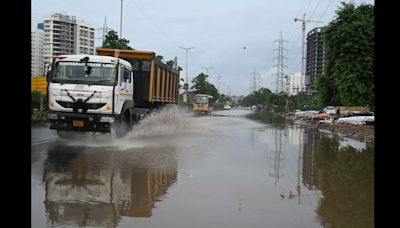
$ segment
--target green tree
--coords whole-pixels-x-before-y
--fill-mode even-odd
[[[332,104],[349,106],[368,105],[373,106],[374,102],[374,6],[369,4],[362,4],[357,7],[352,3],[349,4],[342,2],[342,6],[336,11],[337,16],[322,32],[324,41],[325,55],[325,63],[324,74],[319,79],[317,83],[318,97],[321,104],[328,105]]]
[[[116,32],[112,30],[110,31],[109,31],[105,38],[104,42],[102,47],[104,48],[123,49],[133,50],[129,45],[128,47],[129,42],[130,41],[124,38],[119,38]]]
[[[36,90],[32,90],[34,91],[31,91],[31,106],[37,108],[40,106],[40,102],[41,96],[43,96],[41,92]]]
[[[270,104],[270,97],[271,97],[273,93],[269,89],[265,88],[262,88],[257,91],[255,91],[251,94],[243,98],[242,102],[241,100],[241,105],[246,106],[250,106],[258,104],[262,104],[266,105]]]
[[[191,89],[192,89],[194,93],[200,94],[199,93],[203,94],[207,94],[213,96],[215,102],[219,97],[219,93],[215,86],[207,81],[208,76],[203,73],[201,73],[192,80],[193,87],[192,85]]]
[[[166,62],[167,65],[172,68],[174,67],[175,61],[174,60],[170,60]]]
[[[155,59],[158,61],[162,62],[163,58],[163,56],[161,55],[156,55]]]

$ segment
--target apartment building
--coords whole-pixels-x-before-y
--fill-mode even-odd
[[[324,60],[324,55],[323,42],[321,30],[321,27],[318,27],[311,30],[307,35],[307,46],[306,69],[305,80],[307,91],[310,93],[314,93],[316,90],[316,82],[318,75],[323,74]]]
[[[44,70],[43,51],[44,31],[45,30],[41,29],[41,23],[40,25],[39,23],[37,28],[31,31],[31,75],[34,76],[40,76],[44,75]]]
[[[58,13],[52,13],[46,16],[44,22],[44,46],[43,50],[44,62],[46,70],[51,63],[52,56],[67,54],[95,54],[94,45],[94,26],[87,23],[81,20],[77,20],[75,16],[66,15],[63,11]]]
[[[289,95],[296,95],[300,92],[301,92],[305,91],[306,87],[305,86],[304,76],[302,76],[300,72],[296,72],[298,73],[293,73],[289,75]]]
[[[95,40],[94,35],[95,28],[92,25],[80,20],[81,21],[77,21],[77,26],[76,37],[77,35],[76,42],[76,54],[87,54],[94,55],[95,53],[94,44]]]

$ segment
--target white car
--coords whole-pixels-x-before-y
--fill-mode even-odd
[[[231,110],[231,106],[230,105],[226,105],[222,108],[225,110]]]
[[[332,106],[328,106],[324,108],[323,111],[324,113],[331,114],[336,114],[336,107]]]

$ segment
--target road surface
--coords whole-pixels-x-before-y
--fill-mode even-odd
[[[112,139],[107,135],[87,133],[65,139],[59,138],[54,132],[46,127],[32,127],[32,227],[82,227],[169,227],[173,228],[186,227],[322,227],[327,221],[333,224],[344,222],[331,219],[325,212],[336,206],[322,201],[325,193],[329,200],[337,196],[321,191],[322,177],[322,169],[318,169],[314,161],[318,140],[334,140],[331,135],[297,126],[284,126],[280,124],[255,122],[244,117],[253,111],[243,110],[215,111],[211,116],[197,116],[177,110],[169,110],[152,116],[144,120],[122,139]],[[347,148],[353,143],[342,139],[339,144],[341,148]],[[366,145],[359,145],[355,142],[359,154],[366,149]],[[329,141],[327,145],[334,145],[335,141]],[[354,204],[347,202],[348,206],[354,208]],[[348,222],[358,222],[349,217]],[[365,216],[374,216],[364,212]]]

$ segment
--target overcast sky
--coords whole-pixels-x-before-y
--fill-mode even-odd
[[[279,39],[279,35],[282,30],[283,39],[289,41],[283,46],[289,50],[284,54],[287,58],[285,73],[300,72],[301,68],[301,22],[294,22],[294,18],[300,18],[305,12],[307,20],[319,20],[325,23],[307,23],[306,33],[313,28],[326,25],[335,17],[335,11],[340,4],[340,0],[187,0],[175,1],[171,0],[123,0],[123,8],[122,37],[128,39],[133,49],[152,51],[163,56],[165,61],[178,57],[178,63],[183,69],[180,76],[185,79],[186,69],[185,50],[178,47],[196,47],[188,52],[188,76],[190,80],[202,72],[207,73],[204,68],[212,67],[208,72],[210,76],[209,81],[217,87],[217,77],[220,73],[222,80],[221,91],[233,95],[249,95],[251,72],[255,70],[261,77],[261,86],[275,91],[275,78],[271,75],[277,70],[271,66],[277,64],[271,60],[277,54],[272,50],[278,46],[274,41]],[[120,25],[121,0],[32,0],[32,28],[36,27],[37,23],[43,22],[45,15],[54,12],[63,12],[91,24],[96,28],[95,37],[102,38],[102,31],[97,29],[103,27],[105,16],[107,20],[107,26],[119,33]],[[362,3],[375,4],[373,0],[353,0],[358,5]],[[102,39],[97,39],[95,43],[96,47],[100,46]]]

